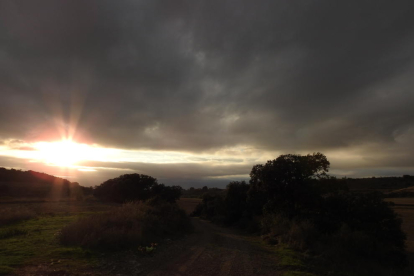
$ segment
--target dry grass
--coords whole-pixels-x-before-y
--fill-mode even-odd
[[[27,220],[35,217],[36,216],[36,212],[23,205],[18,205],[12,207],[4,208],[0,209],[0,225],[5,225],[13,223],[16,223],[20,221]]]
[[[197,205],[202,202],[202,199],[198,198],[181,198],[181,199],[177,201],[178,206],[185,211],[188,215],[192,213]]]
[[[191,225],[189,219],[184,212],[176,204],[166,203],[150,203],[135,202],[125,204],[120,207],[113,208],[111,211],[80,219],[62,229],[60,236],[60,242],[65,245],[73,245],[91,248],[112,249],[121,249],[135,247],[139,245],[147,245],[154,242],[158,242],[167,237],[171,237],[183,234],[191,230]]]

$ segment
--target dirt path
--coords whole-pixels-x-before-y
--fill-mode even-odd
[[[278,271],[276,257],[250,238],[243,235],[232,229],[224,228],[220,227],[199,219],[193,218],[193,223],[195,227],[195,233],[189,236],[179,245],[173,246],[164,252],[157,254],[146,262],[142,262],[142,266],[138,275],[145,275],[154,276],[169,275],[181,276],[190,275],[235,275],[239,276],[248,275],[281,275]]]

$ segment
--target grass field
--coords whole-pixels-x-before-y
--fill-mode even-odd
[[[18,270],[22,267],[46,266],[54,271],[61,271],[62,273],[70,268],[70,272],[94,271],[102,252],[98,252],[77,247],[66,247],[61,245],[58,241],[58,236],[61,229],[70,223],[81,217],[108,211],[115,204],[105,204],[94,201],[90,202],[79,202],[75,201],[59,202],[33,201],[4,201],[0,203],[0,215],[9,211],[18,209],[29,210],[35,214],[32,218],[4,225],[0,225],[0,275],[6,275],[14,272],[20,274]],[[179,206],[190,214],[194,208],[200,201],[199,199],[184,199],[178,202]]]
[[[33,218],[26,220],[0,226],[0,275],[4,275],[10,273],[23,266],[35,266],[47,264],[57,271],[62,270],[66,270],[69,266],[73,271],[83,270],[87,267],[94,265],[96,260],[94,252],[80,248],[72,247],[63,247],[58,243],[57,236],[62,228],[79,217],[101,212],[107,210],[112,206],[94,202],[26,202],[20,202],[4,203],[0,204],[0,211],[6,212],[11,209],[24,208],[34,211],[35,215]]]
[[[102,252],[76,247],[62,246],[58,241],[58,236],[61,229],[78,218],[107,211],[115,205],[94,202],[14,202],[0,203],[0,212],[11,208],[15,209],[22,207],[35,211],[35,217],[22,221],[0,226],[0,275],[15,274],[21,275],[26,273],[29,268],[37,269],[41,266],[45,267],[47,273],[35,275],[63,275],[67,272],[78,274],[96,275],[102,268]],[[407,250],[410,255],[410,261],[414,264],[414,198],[386,199],[395,203],[393,207],[403,220],[403,229],[407,236]],[[177,204],[189,214],[201,200],[194,198],[182,198]],[[291,256],[284,251],[274,253],[279,256],[280,265],[291,261]],[[414,272],[414,266],[411,265],[410,270]],[[125,257],[120,257],[123,261]],[[289,263],[289,267],[293,265]]]
[[[202,200],[198,198],[182,198],[177,202],[179,206],[179,207],[185,211],[186,211],[187,214],[190,214],[195,208]]]

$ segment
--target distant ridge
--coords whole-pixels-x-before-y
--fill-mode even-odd
[[[63,199],[76,198],[82,194],[82,187],[76,182],[71,182],[65,179],[42,173],[29,170],[30,171],[24,171],[13,169],[0,168],[0,198],[38,198],[56,200]]]

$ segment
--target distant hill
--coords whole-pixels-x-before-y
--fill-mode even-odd
[[[414,185],[414,176],[406,175],[400,177],[382,177],[360,178],[345,178],[340,181],[344,181],[351,191],[363,192],[368,191],[376,190],[384,193],[388,193],[392,191],[406,188]]]
[[[82,187],[78,183],[69,181],[65,179],[42,173],[29,170],[30,171],[24,171],[12,169],[0,168],[0,198],[38,198],[55,200],[73,198],[79,197],[82,193]]]

